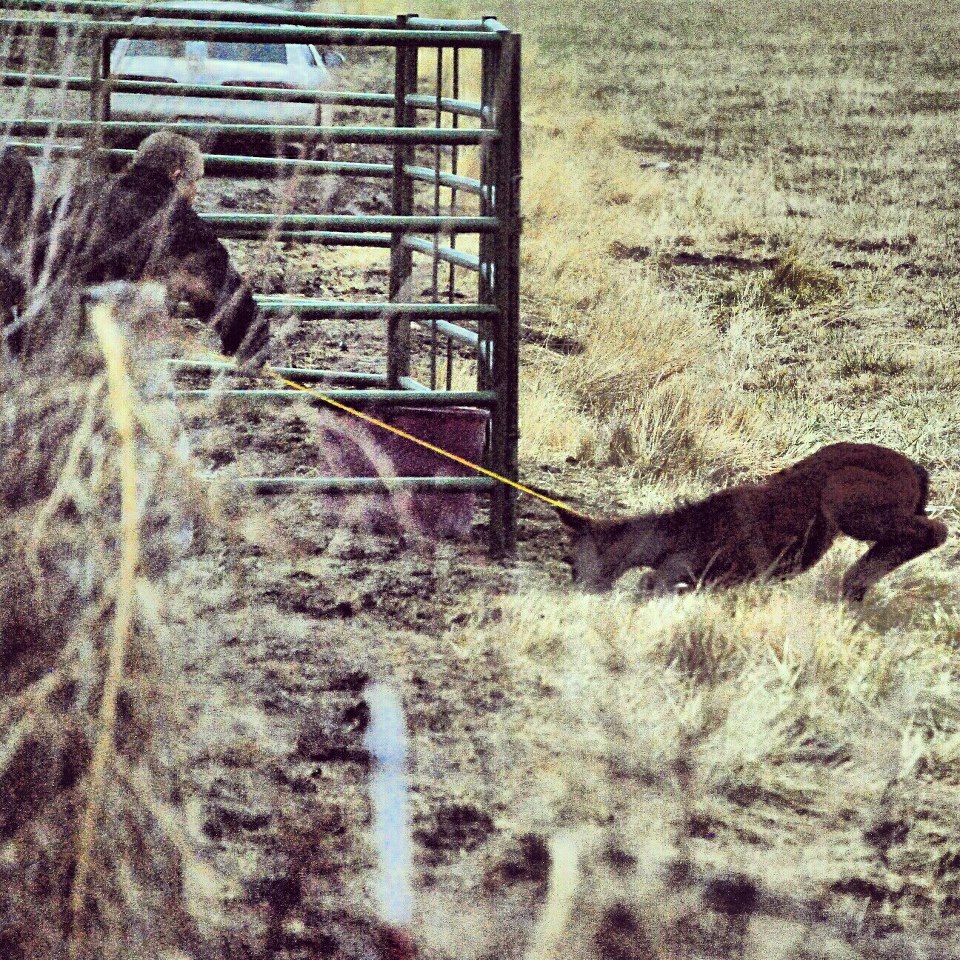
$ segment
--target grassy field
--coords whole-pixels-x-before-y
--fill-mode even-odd
[[[203,769],[217,799],[260,776],[262,808],[233,820],[293,823],[281,840],[303,857],[303,889],[361,886],[372,855],[352,838],[370,825],[362,798],[352,827],[328,813],[338,801],[331,770],[305,774],[306,762],[261,764],[252,730],[270,725],[253,716],[239,750],[208,713],[224,700],[246,718],[243,693],[322,689],[330,650],[392,669],[411,715],[416,833],[452,809],[485,841],[449,847],[443,883],[422,867],[414,929],[426,957],[632,960],[958,957],[960,948],[960,576],[956,532],[960,527],[960,378],[956,366],[960,211],[955,194],[959,3],[733,3],[522,1],[485,7],[524,31],[523,331],[521,474],[594,511],[656,509],[783,466],[833,440],[888,443],[930,468],[932,513],[952,529],[947,545],[886,579],[857,610],[838,602],[840,578],[863,546],[840,543],[816,569],[789,584],[644,600],[630,576],[610,597],[584,596],[560,578],[563,535],[553,516],[526,503],[520,561],[483,579],[482,559],[445,553],[447,567],[352,543],[307,562],[285,558],[269,523],[258,534],[275,552],[211,549],[173,589],[169,615],[142,582],[134,669],[131,703],[168,705],[167,734],[207,717],[203,750],[221,765]],[[144,845],[162,833],[195,889],[191,909],[247,917],[190,858],[201,830],[176,827],[183,759],[156,747],[164,804],[154,816],[147,787],[128,772],[152,746],[153,718],[138,718],[103,807],[110,814],[126,789],[141,799]],[[24,738],[68,728],[34,708],[74,677],[72,666],[42,687],[3,687],[7,742],[0,766],[0,825],[8,830],[11,757]],[[99,905],[160,913],[167,959],[218,955],[176,937],[180,916],[122,871]],[[85,620],[71,656],[108,666],[113,540],[97,537],[97,587],[105,599]],[[226,662],[224,688],[211,695],[203,665],[193,664],[196,691],[185,699],[151,637],[178,638],[203,637],[192,659]],[[102,377],[81,370],[62,418],[83,434],[107,429]],[[117,504],[104,466],[97,500],[66,469],[55,495],[73,499],[87,535]],[[34,839],[69,891],[70,837],[56,833],[77,802],[69,798],[36,827]],[[157,428],[158,489],[171,502],[182,478],[161,455],[175,442]],[[298,960],[328,954],[276,935],[281,949],[218,954]],[[55,509],[4,517],[0,532],[10,545]],[[0,577],[5,599],[37,572],[27,561]],[[110,838],[122,869],[142,851],[120,831]],[[462,2],[424,3],[419,13],[477,15]],[[54,650],[65,641],[45,613],[38,634]],[[62,428],[74,474],[84,447]],[[380,0],[364,0],[350,12],[396,12]],[[295,589],[294,613],[330,605],[313,620],[287,618]],[[236,859],[257,859],[225,826]],[[176,882],[158,869],[150,876],[170,894]],[[363,798],[365,767],[349,785]],[[111,464],[114,439],[95,448]],[[303,520],[286,506],[277,524]],[[232,595],[235,567],[249,579]],[[17,619],[0,620],[5,644]],[[19,877],[11,852],[0,868]],[[11,897],[7,917],[27,908]]]
[[[960,474],[956,363],[960,215],[955,195],[957,94],[956,5],[601,2],[595,5],[520,3],[525,44],[524,327],[537,343],[525,352],[522,462],[529,476],[551,464],[594,509],[659,507],[738,478],[752,478],[836,439],[878,442],[906,451],[933,472],[932,512],[956,531]],[[838,546],[818,569],[789,586],[638,604],[627,586],[611,599],[520,595],[499,626],[462,641],[500,650],[544,695],[525,720],[554,757],[541,778],[543,807],[529,816],[537,828],[564,826],[537,956],[698,956],[695,938],[681,948],[670,938],[693,907],[643,874],[664,847],[762,877],[769,888],[825,903],[854,930],[909,934],[890,955],[923,955],[923,934],[943,935],[959,893],[960,731],[956,540],[883,583],[861,611],[845,611],[836,600],[839,576],[861,548]],[[724,956],[847,956],[833,940],[772,931],[758,921]],[[603,865],[603,843],[583,836],[587,823],[632,852],[620,874]]]

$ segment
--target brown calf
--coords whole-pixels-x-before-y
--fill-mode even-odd
[[[652,567],[658,589],[674,590],[693,585],[729,586],[755,580],[785,578],[807,570],[820,560],[840,533],[873,544],[843,578],[843,598],[859,603],[869,588],[899,566],[945,543],[947,526],[927,517],[928,474],[925,469],[894,450],[870,444],[840,443],[827,446],[761,482],[736,486],[671,511],[621,518],[591,519],[557,511],[573,532],[571,555],[574,581],[594,590],[607,590],[630,567]]]

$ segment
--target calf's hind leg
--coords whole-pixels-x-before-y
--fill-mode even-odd
[[[870,517],[851,515],[837,517],[841,532],[860,540],[874,541],[871,547],[844,576],[842,590],[845,600],[861,602],[867,590],[899,566],[943,544],[948,536],[945,524],[921,515],[906,515],[889,511],[881,511]]]
[[[867,552],[845,575],[843,581],[843,595],[846,600],[861,602],[867,590],[899,566],[943,544],[947,536],[947,528],[941,522],[918,516],[904,518],[896,524],[889,539],[877,541]]]

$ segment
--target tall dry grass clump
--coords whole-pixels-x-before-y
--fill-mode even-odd
[[[212,874],[198,857],[181,787],[194,699],[179,673],[185,639],[171,637],[164,624],[163,575],[188,547],[192,533],[188,467],[172,402],[151,384],[152,366],[131,354],[122,330],[135,318],[128,312],[118,325],[104,305],[92,310],[88,334],[78,341],[66,336],[24,365],[9,361],[1,363],[4,441],[0,458],[0,557],[0,732],[0,953],[12,960],[162,956],[165,949],[199,949],[198,912],[213,893]],[[151,305],[142,302],[126,305],[149,315]]]
[[[595,465],[628,465],[644,475],[691,473],[700,478],[724,478],[757,469],[757,440],[769,431],[752,400],[734,391],[742,375],[730,341],[720,335],[703,302],[663,283],[656,252],[676,215],[677,186],[663,170],[638,166],[635,155],[618,144],[616,121],[586,114],[570,100],[564,125],[558,125],[552,112],[531,109],[526,136],[526,165],[538,173],[524,182],[524,270],[525,321],[545,348],[530,352],[523,387],[522,453],[541,458],[571,456]]]
[[[529,594],[505,607],[503,620],[472,637],[472,654],[500,656],[508,682],[537,692],[517,719],[516,741],[525,745],[526,790],[510,813],[513,832],[540,838],[550,853],[549,882],[534,906],[538,919],[531,935],[522,933],[526,958],[672,958],[931,957],[952,955],[960,943],[960,930],[951,915],[960,881],[960,817],[955,773],[960,745],[958,654],[921,629],[882,634],[845,610],[796,588],[750,588],[719,596],[704,593],[638,604],[622,594],[603,599]]]

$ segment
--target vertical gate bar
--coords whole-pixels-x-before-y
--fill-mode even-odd
[[[89,111],[90,119],[94,124],[89,135],[84,142],[84,163],[89,177],[98,177],[105,171],[105,164],[101,158],[100,149],[103,145],[103,103],[104,73],[103,54],[105,37],[101,37],[94,33],[89,42],[91,47],[90,82],[90,98]]]
[[[494,356],[493,385],[496,392],[491,458],[495,471],[514,481],[518,480],[519,401],[519,326],[520,148],[520,102],[521,60],[520,37],[513,33],[502,34],[501,49],[494,100],[495,121],[501,136],[495,174],[494,211],[500,223],[495,241],[494,300],[499,309],[495,322],[493,350]],[[499,483],[491,496],[490,547],[494,555],[511,554],[516,550],[516,490]]]
[[[481,53],[481,127],[486,128],[491,126],[494,79],[499,59],[499,46],[495,48],[484,47]],[[481,186],[480,209],[481,216],[493,216],[492,193],[492,173],[496,152],[500,146],[487,143],[480,146],[480,174]],[[479,299],[481,303],[492,303],[492,258],[495,239],[490,233],[484,233],[479,238],[480,271],[479,276]],[[477,350],[478,390],[492,389],[489,346],[491,341],[490,321],[482,318],[478,324],[479,339]]]
[[[100,117],[100,110],[101,90],[103,81],[102,76],[102,44],[94,42],[91,55],[90,76],[90,92],[89,117],[91,121],[96,122]]]
[[[113,42],[109,35],[105,35],[102,40],[101,49],[101,75],[103,84],[100,115],[102,120],[107,121],[111,120],[111,58]]]
[[[460,81],[460,49],[457,45],[452,50],[452,90],[451,95],[453,99],[459,99]],[[452,338],[447,338],[447,349],[446,390],[452,389],[452,373],[453,353]],[[448,302],[453,303],[455,299],[456,285],[456,266],[452,261],[449,265],[448,278]],[[458,173],[458,162],[459,148],[455,143],[451,148],[451,172],[455,177]],[[457,191],[455,187],[451,187],[450,198],[450,216],[457,216]],[[459,114],[455,112],[452,115],[452,127],[456,130],[459,126]],[[450,247],[456,250],[457,235],[453,233],[450,238]]]
[[[521,111],[522,67],[522,40],[519,33],[514,33],[507,41],[511,48],[510,58],[508,151],[505,156],[506,173],[504,179],[508,192],[509,211],[507,233],[505,239],[507,246],[503,277],[505,286],[504,359],[505,416],[507,433],[507,476],[515,481],[519,479],[518,451],[520,436],[519,413],[521,320],[521,255],[520,250],[522,223],[521,200],[522,174],[522,116]],[[515,552],[517,540],[517,491],[510,489],[505,506],[505,548],[511,554]],[[519,23],[519,4],[517,4],[517,15]]]
[[[448,391],[452,389],[452,376],[453,354],[453,342],[451,337],[447,337],[446,346],[446,373],[445,384]]]
[[[436,128],[442,127],[443,120],[442,103],[443,61],[444,47],[437,48],[435,119]],[[433,252],[431,282],[431,298],[434,303],[439,302],[439,257],[440,235],[435,233],[433,239]],[[430,388],[435,390],[437,385],[437,362],[438,336],[436,318],[431,318],[430,375]],[[440,190],[441,156],[440,144],[434,146],[434,167],[435,175],[433,206],[433,216],[440,216]]]
[[[416,126],[416,111],[408,102],[408,97],[416,92],[418,55],[419,47],[400,45],[396,49],[394,126],[399,127]],[[410,376],[410,316],[390,317],[387,324],[388,355],[387,376],[389,389],[400,389],[400,378]],[[413,208],[413,180],[405,174],[404,167],[412,164],[415,154],[413,147],[405,144],[395,144],[393,155],[392,211],[394,215],[411,215]],[[394,231],[391,238],[389,297],[391,301],[400,299],[409,287],[412,268],[412,251],[404,245],[402,233]],[[398,28],[403,29],[413,14],[402,14],[397,17]]]
[[[492,112],[492,88],[491,75],[495,67],[493,51],[486,48],[481,52],[481,114],[480,127],[491,126]],[[488,233],[479,238],[479,252],[480,270],[478,280],[479,301],[483,303],[492,302],[491,275],[491,238]],[[478,389],[493,389],[486,360],[489,354],[490,338],[489,322],[482,319],[478,323],[479,340],[477,352]],[[481,215],[490,217],[493,213],[491,201],[492,193],[490,181],[490,145],[481,145],[480,149],[480,168],[479,177],[481,184],[479,206]],[[491,492],[488,526],[488,544],[491,554],[495,556],[502,555],[502,527],[497,495],[495,491]],[[494,450],[495,446],[494,434],[497,428],[496,418],[494,413],[487,424],[484,455],[484,462],[495,472],[499,472]]]
[[[500,44],[495,48],[484,48],[481,53],[481,127],[486,128],[499,124],[499,119],[494,108],[495,79],[500,60]],[[491,367],[499,361],[499,356],[493,356],[491,322],[482,317],[478,324],[479,339],[477,350],[478,390],[495,390]],[[502,148],[502,143],[498,142],[480,146],[480,179],[481,183],[480,210],[482,216],[496,215],[492,177],[496,152]],[[491,556],[498,557],[505,553],[504,506],[500,489],[505,484],[497,484],[491,493],[488,529],[488,544]],[[493,284],[494,280],[493,261],[497,237],[485,233],[479,240],[480,271],[478,283],[480,303],[494,303]],[[503,463],[501,437],[502,417],[498,416],[497,409],[501,406],[499,398],[487,427],[484,459],[489,468],[498,474],[502,472]]]

